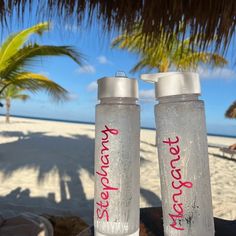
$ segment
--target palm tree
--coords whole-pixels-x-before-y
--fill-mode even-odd
[[[182,71],[187,70],[196,70],[199,64],[204,63],[210,64],[212,66],[222,66],[228,63],[222,56],[217,54],[208,52],[199,52],[197,45],[194,45],[194,48],[190,48],[190,43],[194,39],[188,38],[183,40],[183,36],[180,29],[179,34],[173,34],[169,44],[166,44],[166,38],[169,34],[163,31],[162,35],[157,39],[155,45],[152,41],[150,44],[149,39],[152,35],[148,36],[143,34],[140,26],[134,26],[133,30],[120,35],[112,41],[112,48],[118,47],[118,48],[127,50],[131,52],[139,54],[139,60],[137,64],[131,69],[131,72],[136,72],[145,68],[149,71],[156,68],[160,72],[165,72],[174,67],[178,70]]]
[[[23,101],[27,101],[25,100],[29,99],[29,95],[28,94],[24,94],[22,93],[24,90],[14,85],[11,85],[7,87],[0,96],[0,99],[5,99],[6,113],[6,123],[9,123],[10,121],[10,114],[11,100],[14,99],[18,99]]]
[[[67,98],[67,91],[59,85],[46,77],[46,76],[28,71],[27,68],[28,66],[33,64],[38,58],[48,56],[67,56],[74,60],[77,64],[82,65],[83,58],[82,54],[78,52],[70,46],[61,46],[43,45],[39,45],[35,43],[26,43],[32,34],[36,34],[40,35],[45,31],[49,30],[50,26],[49,22],[43,22],[45,23],[40,23],[17,33],[9,36],[3,43],[0,48],[0,94],[4,92],[9,86],[14,85],[18,88],[26,90],[30,90],[32,92],[36,92],[40,90],[45,90],[55,101],[63,100]]]

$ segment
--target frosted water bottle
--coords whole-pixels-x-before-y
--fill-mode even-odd
[[[155,107],[155,115],[157,130],[157,142],[159,165],[161,180],[161,188],[164,226],[164,232],[165,236],[214,236],[214,228],[210,179],[209,169],[208,152],[204,107],[203,101],[197,99],[200,94],[200,85],[198,73],[183,72],[166,72],[168,73],[151,74],[142,75],[142,79],[155,82],[156,94],[156,99],[160,102]]]
[[[138,93],[138,86],[136,80],[125,77],[125,74],[119,74],[115,77],[106,77],[98,80],[98,98],[101,102],[96,107],[95,165],[95,186],[94,209],[94,219],[95,235],[139,235],[139,207],[140,185],[140,114],[139,105],[137,105]]]

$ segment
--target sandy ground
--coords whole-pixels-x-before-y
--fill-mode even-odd
[[[13,118],[10,124],[4,124],[4,118],[0,117],[0,209],[3,210],[31,211],[39,213],[59,214],[68,215],[79,215],[89,223],[92,224],[93,204],[93,185],[94,125],[88,125],[26,119]],[[236,154],[233,160],[222,156],[222,153],[216,148],[209,148],[209,155],[214,213],[214,216],[226,219],[236,219]],[[150,130],[141,130],[141,196],[140,201],[141,207],[155,206],[159,206],[161,202],[159,175],[155,143],[155,132]],[[236,139],[208,136],[209,143],[228,145],[236,142]]]

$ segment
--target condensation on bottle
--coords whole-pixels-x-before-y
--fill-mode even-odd
[[[157,134],[157,143],[159,168],[160,174],[164,229],[164,236],[214,236],[214,227],[209,167],[207,138],[204,105],[203,101],[197,99],[200,94],[200,84],[198,74],[187,72],[166,72],[168,73],[151,74],[153,75],[146,74],[141,77],[145,80],[155,82],[156,92],[156,98],[159,102],[155,107],[155,115]]]
[[[94,207],[94,219],[95,235],[99,236],[110,235],[139,235],[139,212],[140,182],[140,109],[137,103],[138,97],[138,86],[136,80],[127,78],[124,73],[120,72],[114,77],[105,77],[98,80],[98,98],[100,102],[96,107],[95,153],[95,184]]]

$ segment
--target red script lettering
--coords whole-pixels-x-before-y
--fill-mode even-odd
[[[96,212],[98,219],[103,219],[103,218],[107,221],[109,221],[109,213],[108,209],[109,207],[109,203],[110,191],[115,191],[119,190],[118,188],[114,187],[112,187],[109,179],[108,172],[110,165],[110,161],[109,156],[110,158],[109,151],[109,135],[119,135],[119,130],[110,128],[106,125],[105,124],[105,129],[100,132],[105,136],[103,136],[101,141],[100,162],[100,169],[96,171],[97,178],[100,178],[100,183],[102,186],[102,192],[98,193],[100,197],[100,201],[96,202]]]
[[[192,188],[193,184],[189,181],[182,181],[182,174],[181,169],[179,166],[177,169],[178,162],[179,162],[181,158],[179,142],[180,139],[177,135],[174,141],[170,138],[167,138],[169,139],[163,141],[163,143],[168,145],[170,155],[173,157],[170,162],[170,165],[171,169],[170,174],[173,180],[171,183],[171,188],[173,189],[172,200],[173,201],[172,205],[172,209],[175,213],[169,213],[169,216],[173,222],[169,225],[173,228],[177,230],[184,230],[184,228],[179,226],[178,228],[176,221],[178,218],[178,221],[184,218],[184,208],[183,203],[179,202],[178,196],[179,198],[183,193],[182,187],[183,188]]]

